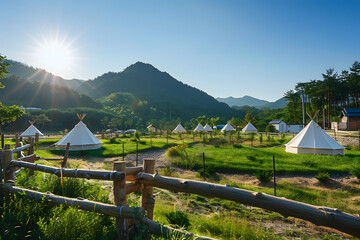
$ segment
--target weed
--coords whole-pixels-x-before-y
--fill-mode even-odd
[[[272,179],[273,175],[273,172],[268,170],[262,170],[264,171],[259,171],[255,173],[254,174],[259,181],[263,183],[267,183],[268,182]]]
[[[190,226],[190,222],[188,217],[187,214],[181,211],[174,211],[176,212],[172,212],[165,214],[167,220],[172,226],[177,227],[187,228]]]
[[[359,179],[360,179],[360,164],[356,164],[358,165],[353,165],[350,171],[351,174],[355,177]]]
[[[328,172],[324,171],[320,171],[315,177],[316,179],[323,183],[327,182],[330,178],[330,174]]]

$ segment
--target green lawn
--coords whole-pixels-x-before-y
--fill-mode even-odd
[[[237,144],[225,146],[215,146],[209,145],[203,146],[198,144],[196,147],[189,147],[185,150],[189,159],[197,159],[197,163],[196,167],[202,167],[201,153],[205,153],[206,164],[209,166],[214,166],[217,171],[230,172],[250,172],[252,173],[261,170],[272,170],[272,157],[275,156],[276,164],[276,171],[280,173],[307,173],[312,174],[322,170],[332,172],[348,172],[353,164],[360,163],[360,151],[355,149],[351,150],[345,150],[345,156],[320,155],[302,154],[294,154],[285,152],[285,147],[254,147]],[[185,161],[175,157],[172,162],[182,165],[186,165]]]

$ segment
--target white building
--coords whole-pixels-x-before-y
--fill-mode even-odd
[[[273,125],[278,132],[282,133],[286,133],[287,131],[287,123],[282,120],[273,120],[268,123],[272,125]]]

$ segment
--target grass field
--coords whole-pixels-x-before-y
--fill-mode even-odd
[[[197,164],[195,167],[202,167],[201,154],[205,153],[206,164],[209,166],[213,166],[217,171],[228,172],[235,172],[239,173],[243,172],[252,173],[261,170],[272,170],[272,158],[275,157],[276,165],[276,171],[280,173],[289,173],[293,174],[298,173],[307,173],[311,174],[316,173],[319,171],[327,171],[335,173],[342,173],[349,172],[353,164],[357,164],[360,163],[360,151],[355,149],[349,150],[345,150],[345,156],[320,155],[302,154],[294,154],[285,152],[285,147],[252,147],[248,145],[238,144],[231,145],[220,146],[206,145],[207,146],[199,145],[186,148],[186,153],[189,159],[197,159]],[[172,160],[175,164],[185,165],[184,159],[176,158]]]

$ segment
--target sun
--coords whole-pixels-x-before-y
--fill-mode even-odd
[[[36,61],[40,68],[42,68],[51,73],[65,77],[70,76],[73,71],[76,64],[76,60],[77,58],[75,53],[76,51],[72,41],[67,41],[66,38],[54,37],[48,37],[42,36],[41,40],[36,40],[36,49],[34,54],[36,58]]]

